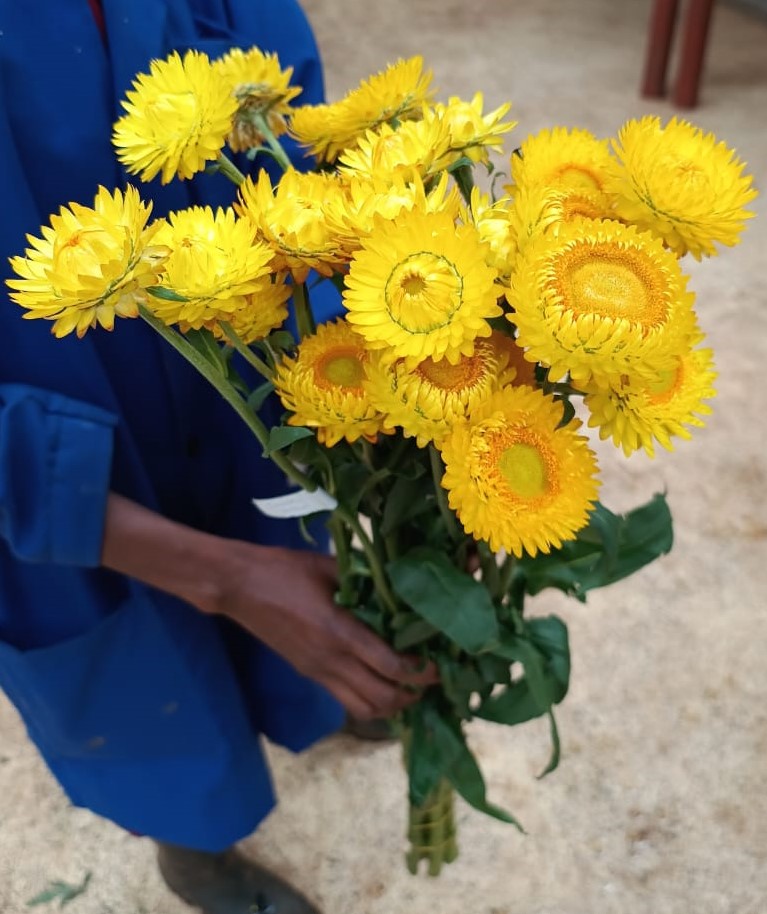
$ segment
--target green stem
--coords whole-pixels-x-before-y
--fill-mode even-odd
[[[225,378],[176,331],[162,322],[144,305],[139,305],[140,316],[196,369],[218,392],[222,397],[238,414],[253,433],[264,449],[267,445],[269,436],[268,429]],[[282,453],[276,450],[269,455],[270,459],[285,473],[288,478],[308,491],[315,491],[318,485]]]
[[[356,601],[350,574],[351,555],[349,534],[341,518],[334,513],[329,520],[327,525],[335,546],[335,552],[338,566],[339,590],[338,596],[340,604],[349,608],[353,607]]]
[[[339,505],[334,512],[342,519],[358,538],[368,561],[372,577],[377,593],[393,616],[398,612],[397,602],[388,584],[382,563],[372,541],[359,520],[358,516]]]
[[[431,443],[428,448],[437,504],[448,534],[457,543],[463,536],[455,516],[449,506],[446,493],[441,484],[441,479],[444,473],[444,466],[440,454]]]
[[[500,598],[500,576],[496,556],[490,549],[486,542],[480,540],[477,544],[480,563],[482,571],[482,579],[486,586],[491,596],[495,599]]]
[[[516,566],[516,558],[511,552],[506,556],[501,566],[499,576],[499,598],[502,599],[508,594],[511,584],[512,579]]]
[[[227,156],[222,152],[220,152],[216,163],[220,172],[230,179],[234,184],[238,186],[244,182],[245,176]]]
[[[275,159],[280,165],[284,171],[290,170],[293,166],[287,154],[282,146],[277,139],[269,126],[266,117],[260,113],[255,115],[254,122],[259,131],[264,138]]]
[[[302,339],[315,333],[316,328],[305,283],[295,283],[293,290],[293,298],[295,310],[296,320],[299,336]]]
[[[267,365],[246,345],[242,341],[239,336],[229,323],[220,321],[219,325],[228,339],[232,344],[235,349],[252,367],[268,381],[272,381],[273,377],[272,373]]]

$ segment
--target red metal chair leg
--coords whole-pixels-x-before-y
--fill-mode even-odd
[[[645,97],[662,97],[665,93],[666,75],[678,7],[678,0],[655,0],[651,15],[646,53],[645,65],[640,94]]]
[[[713,0],[690,0],[684,23],[681,54],[673,96],[674,103],[679,107],[691,108],[697,105],[700,81],[711,19]]]

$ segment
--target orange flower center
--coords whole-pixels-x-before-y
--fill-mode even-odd
[[[476,352],[474,356],[461,358],[458,363],[453,366],[446,358],[438,361],[427,358],[418,365],[415,372],[434,387],[447,391],[458,391],[473,387],[485,376],[486,360]]]
[[[645,252],[636,248],[622,248],[613,243],[576,243],[558,254],[553,264],[555,286],[563,306],[577,317],[592,315],[604,318],[623,319],[640,326],[646,331],[665,322],[668,315],[665,284],[662,273]]]

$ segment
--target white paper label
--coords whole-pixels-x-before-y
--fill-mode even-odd
[[[252,498],[253,503],[264,515],[274,518],[294,518],[307,516],[318,512],[334,510],[337,506],[338,501],[321,487],[312,492],[301,489],[288,494],[269,498]]]

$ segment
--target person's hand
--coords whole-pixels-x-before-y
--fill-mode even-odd
[[[237,542],[233,544],[237,555],[231,556],[239,570],[229,577],[215,610],[237,622],[291,663],[300,672],[327,688],[354,717],[362,720],[392,716],[417,699],[420,690],[438,680],[434,668],[417,669],[418,661],[397,654],[376,635],[344,609],[334,603],[333,596],[337,588],[335,559],[321,554]]]
[[[181,598],[204,613],[220,613],[234,620],[290,662],[296,669],[327,688],[355,718],[364,719],[391,716],[417,699],[419,689],[439,681],[434,665],[418,671],[418,661],[397,654],[348,612],[335,604],[333,598],[336,588],[335,561],[327,556],[225,539],[181,525],[118,495],[109,494],[101,564]]]

